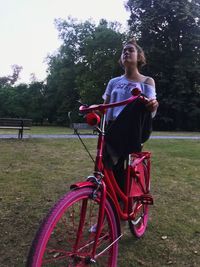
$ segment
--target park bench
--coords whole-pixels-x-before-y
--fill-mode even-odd
[[[86,123],[72,123],[71,126],[72,129],[74,129],[74,134],[75,134],[77,130],[78,133],[78,130],[85,129],[89,129],[93,130],[93,134],[97,133],[96,132],[94,128],[94,127],[91,126]]]
[[[32,125],[32,121],[31,119],[13,118],[0,118],[0,129],[9,129],[18,130],[18,138],[21,139],[23,138],[23,131],[26,130],[30,130],[30,129]]]

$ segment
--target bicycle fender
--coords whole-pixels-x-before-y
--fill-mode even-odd
[[[73,183],[70,187],[70,189],[75,189],[87,187],[91,187],[95,188],[96,186],[93,182],[87,181],[83,181],[85,182],[78,182],[74,184]]]

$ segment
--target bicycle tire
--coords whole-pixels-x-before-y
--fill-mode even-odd
[[[98,219],[99,199],[99,195],[95,199],[91,198],[94,189],[87,187],[74,190],[64,195],[50,211],[38,230],[29,252],[27,263],[26,267],[57,266],[90,266],[89,260],[91,254],[93,241],[95,236],[95,231],[91,231]],[[108,200],[106,198],[104,220],[100,237],[99,237],[96,255],[103,251],[107,247],[118,237],[118,232],[114,213]],[[105,266],[113,267],[117,266],[118,246],[118,242],[116,242],[96,259],[96,266]],[[82,203],[87,203],[85,220],[83,217],[83,213],[81,209],[85,204]],[[78,231],[78,225],[84,220],[82,231]],[[76,247],[77,236],[81,236],[79,242],[79,246]]]
[[[146,232],[147,224],[148,226],[149,213],[149,209],[148,204],[143,204],[139,202],[133,198],[132,201],[132,205],[131,210],[134,211],[135,215],[135,219],[133,220],[129,220],[129,227],[132,234],[137,238],[141,238],[144,234]],[[146,185],[147,182],[147,180],[146,178],[148,174],[147,168],[145,164],[144,166],[144,163],[141,163],[140,168],[142,167],[143,169],[140,173],[140,175],[142,175]],[[148,191],[150,187],[151,186],[148,186]]]
[[[137,206],[141,205],[140,210],[142,210],[142,212],[140,214],[139,211],[136,215],[136,218],[133,220],[129,220],[129,227],[131,232],[136,238],[140,238],[145,234],[148,223],[148,206],[147,204],[143,204],[136,202],[132,204]]]

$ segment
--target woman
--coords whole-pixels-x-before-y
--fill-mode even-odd
[[[125,72],[122,76],[111,79],[108,84],[103,97],[105,104],[117,102],[125,100],[132,96],[131,92],[133,88],[137,88],[141,90],[141,92],[147,99],[145,106],[139,102],[130,104],[126,106],[122,106],[108,109],[106,117],[108,124],[107,132],[105,137],[106,145],[104,151],[104,162],[108,167],[112,167],[114,171],[116,179],[122,190],[124,189],[124,161],[127,157],[129,153],[137,152],[141,152],[141,143],[145,142],[149,137],[151,132],[151,119],[155,116],[158,105],[156,98],[155,83],[152,77],[145,76],[140,73],[140,69],[146,62],[144,53],[141,47],[132,39],[124,45],[120,59],[120,63],[124,69]]]
[[[131,96],[131,90],[135,87],[139,88],[144,95],[148,98],[148,102],[145,107],[154,114],[152,115],[155,116],[155,113],[158,107],[158,103],[156,99],[155,84],[153,78],[142,75],[139,71],[142,66],[146,64],[146,61],[144,53],[142,49],[136,42],[133,38],[131,41],[127,42],[123,48],[120,60],[120,62],[123,67],[125,71],[125,74],[119,77],[114,78],[110,80],[108,84],[105,92],[103,96],[104,103],[111,103],[124,100]],[[117,117],[124,107],[119,107],[112,109],[108,110],[107,120],[113,120]]]

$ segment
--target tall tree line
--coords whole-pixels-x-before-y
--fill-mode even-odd
[[[160,129],[171,129],[200,130],[200,22],[199,18],[200,10],[200,2],[196,0],[128,0],[126,6],[130,13],[130,17],[129,21],[130,33],[136,36],[146,52],[149,63],[146,68],[146,72],[156,79],[158,97],[160,104],[158,115],[154,125]]]
[[[154,77],[156,82],[158,98],[160,105],[158,113],[154,122],[154,128],[158,130],[200,130],[200,103],[199,99],[200,93],[200,24],[199,18],[200,10],[199,0],[128,0],[125,7],[130,12],[129,24],[129,32],[123,32],[117,22],[108,22],[102,19],[97,26],[91,21],[80,22],[73,18],[59,19],[55,22],[62,44],[57,52],[47,58],[48,66],[47,80],[43,82],[32,81],[29,85],[25,84],[14,86],[21,68],[15,68],[11,77],[0,77],[0,116],[29,117],[38,123],[48,120],[49,123],[66,124],[68,111],[77,111],[78,104],[77,100],[90,104],[102,102],[102,95],[110,78],[120,75],[123,71],[118,63],[123,43],[129,38],[134,36],[144,49],[147,57],[147,66],[142,70],[144,74]],[[80,120],[77,115],[74,120]]]
[[[45,93],[46,87],[43,82],[32,81],[29,85],[25,84],[20,84],[16,87],[15,84],[19,77],[22,67],[16,65],[12,65],[13,73],[11,76],[0,77],[0,117],[17,117],[32,118],[35,123],[42,124],[44,119],[45,113]]]

